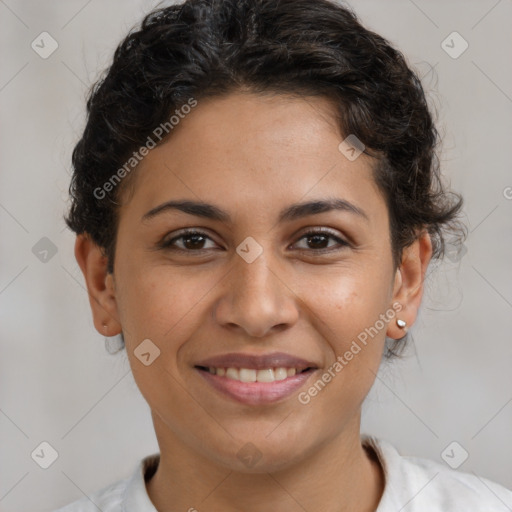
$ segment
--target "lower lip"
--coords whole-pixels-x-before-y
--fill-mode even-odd
[[[284,399],[288,397],[300,388],[316,370],[310,370],[291,376],[279,381],[269,382],[251,382],[247,383],[213,374],[208,371],[196,369],[209,384],[222,393],[239,402],[250,405],[255,405],[273,403]]]

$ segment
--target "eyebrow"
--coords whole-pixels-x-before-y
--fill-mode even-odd
[[[282,210],[278,217],[278,223],[288,222],[312,215],[333,211],[342,211],[354,214],[368,221],[369,217],[363,210],[346,200],[338,198],[329,198],[321,200],[316,200],[294,204]],[[183,200],[172,200],[155,207],[142,216],[142,222],[148,221],[165,212],[176,210],[195,216],[218,221],[225,223],[231,223],[232,219],[227,212],[214,205],[199,201]]]

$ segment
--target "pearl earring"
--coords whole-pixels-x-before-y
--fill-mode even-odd
[[[403,320],[401,319],[397,319],[396,322],[397,326],[402,329],[406,327],[407,323]]]
[[[102,324],[105,331],[105,338],[104,342],[106,351],[111,354],[115,354],[124,348],[125,344],[124,343],[124,338],[122,332],[118,335],[109,337],[108,334],[108,328],[107,324]]]

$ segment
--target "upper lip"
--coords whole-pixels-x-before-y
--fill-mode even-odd
[[[211,357],[198,362],[195,366],[222,368],[227,368],[232,367],[237,368],[258,369],[277,368],[279,367],[304,369],[310,367],[317,368],[315,363],[281,352],[274,352],[269,354],[259,355],[255,355],[244,353],[229,353]]]

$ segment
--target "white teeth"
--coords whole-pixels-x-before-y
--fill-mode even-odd
[[[208,369],[209,373],[235,380],[248,383],[253,382],[271,382],[280,381],[293,376],[301,372],[294,368],[287,368],[283,367],[262,369],[258,370],[254,369],[240,368],[228,367],[230,368],[217,368],[209,367]]]
[[[235,368],[228,368],[227,367],[225,376],[228,378],[234,379],[235,380],[239,380],[239,373],[237,369]]]
[[[249,369],[241,368],[238,373],[239,373],[239,380],[242,382],[256,382],[257,373],[255,369]]]
[[[287,379],[287,369],[285,368],[276,368],[275,373],[274,371],[275,379],[278,380],[284,380],[286,377]]]
[[[269,369],[258,370],[256,377],[257,381],[260,382],[272,382],[275,380],[273,368],[269,368]]]

